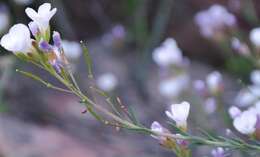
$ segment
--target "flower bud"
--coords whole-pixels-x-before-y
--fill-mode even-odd
[[[54,31],[53,34],[53,38],[54,46],[55,46],[60,49],[62,46],[62,42],[61,37],[59,32]]]
[[[47,52],[52,52],[53,51],[53,47],[47,42],[45,40],[41,39],[41,41],[39,43],[39,47],[42,51]]]

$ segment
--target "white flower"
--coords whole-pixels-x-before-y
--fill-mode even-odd
[[[80,44],[78,42],[63,40],[62,42],[62,46],[64,50],[65,56],[69,58],[68,59],[74,60],[78,59],[81,55],[82,54],[82,50]]]
[[[236,23],[236,19],[234,15],[228,12],[226,8],[220,5],[216,4],[214,5],[212,5],[209,9],[198,12],[195,16],[195,22],[199,27],[201,34],[205,37],[210,38],[214,36],[217,32],[222,30],[226,27],[231,27],[235,25]]]
[[[210,92],[213,93],[220,92],[222,85],[222,76],[219,72],[215,71],[209,74],[208,75],[206,78],[206,82]]]
[[[1,20],[0,25],[0,34],[7,30],[10,23],[10,19],[9,12],[8,8],[4,5],[2,4],[0,4],[0,22]]]
[[[249,37],[250,41],[257,47],[260,47],[260,26],[259,28],[255,28],[252,30],[251,31]]]
[[[15,25],[11,27],[8,33],[1,38],[1,46],[8,50],[13,52],[15,53],[20,52],[25,53],[29,52],[31,47],[32,47],[31,43],[32,39],[30,37],[30,32],[27,26],[23,24],[15,24]]]
[[[166,79],[159,83],[159,91],[162,96],[169,98],[177,97],[178,96],[188,87],[190,79],[188,75],[186,74],[182,74],[178,76],[177,76],[174,78]]]
[[[187,102],[183,102],[179,104],[172,104],[170,108],[170,111],[165,111],[166,115],[171,119],[175,121],[177,126],[179,127],[183,127],[186,128],[187,124],[187,120],[189,113],[190,108],[190,104]]]
[[[257,120],[256,112],[253,109],[247,110],[241,113],[242,114],[236,117],[235,118],[233,122],[234,127],[241,133],[244,134],[248,134],[246,135],[252,134],[254,133],[256,128],[255,127]]]
[[[204,110],[207,112],[205,113],[211,114],[215,112],[217,108],[217,103],[215,99],[216,98],[211,97],[209,99],[208,97],[205,101],[205,105]]]
[[[172,38],[169,38],[165,40],[160,47],[156,48],[153,53],[153,59],[159,66],[166,67],[172,65],[178,65],[182,64],[183,60],[182,52],[181,51],[177,45],[176,41]]]
[[[49,3],[45,3],[43,4],[38,8],[38,12],[37,12],[31,8],[26,8],[26,10],[25,11],[28,16],[29,17],[37,24],[39,28],[42,33],[45,33],[46,31],[49,27],[49,22],[50,20],[56,12],[58,10],[55,8],[51,10],[51,4]]]
[[[110,73],[106,73],[102,75],[97,79],[97,86],[101,89],[108,92],[109,91],[111,91],[115,89],[118,83],[118,81],[114,74]]]
[[[240,115],[241,114],[241,110],[237,107],[235,106],[233,106],[229,108],[228,112],[231,118],[233,119]]]
[[[260,70],[255,70],[251,72],[250,78],[253,84],[258,85],[260,85]]]

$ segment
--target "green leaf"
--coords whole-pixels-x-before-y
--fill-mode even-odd
[[[29,72],[21,71],[23,70],[16,69],[16,72],[18,72],[26,76],[27,77],[28,77],[42,83],[47,86],[51,85],[51,84],[45,81],[38,76],[35,75]]]
[[[128,108],[129,113],[129,117],[134,124],[136,125],[140,125],[140,122],[137,120],[136,115],[132,107],[130,105]]]
[[[85,61],[87,65],[88,72],[88,76],[89,78],[93,78],[92,67],[92,62],[89,52],[87,48],[83,42],[84,41],[79,42],[81,43],[81,45],[83,52]]]

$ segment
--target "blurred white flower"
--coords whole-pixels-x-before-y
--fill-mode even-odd
[[[8,50],[13,52],[15,53],[19,52],[21,53],[25,53],[29,52],[32,46],[31,44],[32,40],[30,36],[30,32],[27,26],[23,24],[15,24],[15,25],[11,27],[8,33],[1,38],[1,46]]]
[[[14,2],[20,5],[28,5],[32,3],[34,1],[32,0],[14,0]]]
[[[239,108],[235,106],[231,106],[228,111],[229,114],[232,119],[236,118],[238,116],[242,113],[240,109]]]
[[[206,99],[204,105],[205,103],[205,105],[204,109],[206,113],[211,114],[215,112],[217,108],[217,103],[215,99],[216,98],[211,97]]]
[[[190,104],[187,102],[183,102],[179,104],[172,104],[170,107],[170,111],[165,111],[166,115],[171,119],[175,121],[177,126],[180,127],[186,128],[187,126],[187,119],[189,115],[190,108]]]
[[[118,80],[114,74],[110,73],[105,73],[98,77],[97,82],[97,86],[101,89],[108,92],[114,90],[118,84]]]
[[[257,99],[257,97],[250,91],[247,90],[249,89],[244,89],[240,91],[239,92],[237,96],[236,95],[235,102],[236,104],[241,107],[245,107],[250,105],[254,103]]]
[[[49,27],[49,22],[52,17],[53,17],[57,10],[56,8],[55,8],[51,10],[51,4],[49,3],[44,3],[38,8],[38,12],[37,12],[31,8],[26,8],[25,13],[26,11],[27,16],[33,20],[38,26],[41,32],[42,33],[44,34]]]
[[[208,38],[212,38],[215,34],[216,33],[223,30],[226,27],[231,27],[235,25],[236,23],[236,19],[234,15],[228,12],[226,8],[223,6],[216,4],[214,5],[212,5],[209,9],[200,11],[195,16],[195,22],[199,27],[201,33],[204,37]]]
[[[249,38],[250,40],[256,47],[260,47],[260,26],[259,28],[255,28],[250,31]]]
[[[0,34],[7,30],[9,25],[10,25],[10,16],[8,8],[4,4],[0,4],[0,22],[1,20],[0,25]]]
[[[62,42],[62,46],[64,50],[65,56],[70,60],[76,60],[81,56],[82,52],[82,50],[80,44],[78,42],[72,41],[63,40]]]
[[[181,65],[183,61],[183,58],[182,53],[178,46],[177,45],[176,41],[172,38],[169,38],[165,40],[160,47],[156,48],[153,53],[153,59],[159,66],[166,67],[172,65]]]
[[[260,85],[260,70],[255,70],[251,72],[250,78],[253,84],[258,85]]]
[[[188,75],[186,74],[182,74],[178,76],[176,76],[176,77],[164,80],[159,83],[159,91],[162,96],[169,98],[173,98],[178,96],[188,87],[190,79]]]
[[[223,148],[221,147],[217,147],[217,148],[212,150],[211,153],[212,157],[225,157],[225,153],[224,155],[225,152]]]
[[[257,117],[256,113],[254,109],[249,109],[251,110],[247,110],[243,112],[238,116],[234,118],[233,124],[237,131],[241,132],[240,133],[249,135],[254,133],[256,128],[255,127],[257,121]]]
[[[220,92],[222,90],[223,84],[222,75],[217,71],[215,71],[207,75],[206,80],[206,82],[210,92],[214,94]]]

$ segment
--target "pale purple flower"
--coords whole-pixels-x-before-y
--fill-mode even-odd
[[[55,31],[54,30],[53,34],[52,38],[53,37],[54,46],[55,46],[60,49],[62,46],[62,42],[61,37],[59,32]]]

